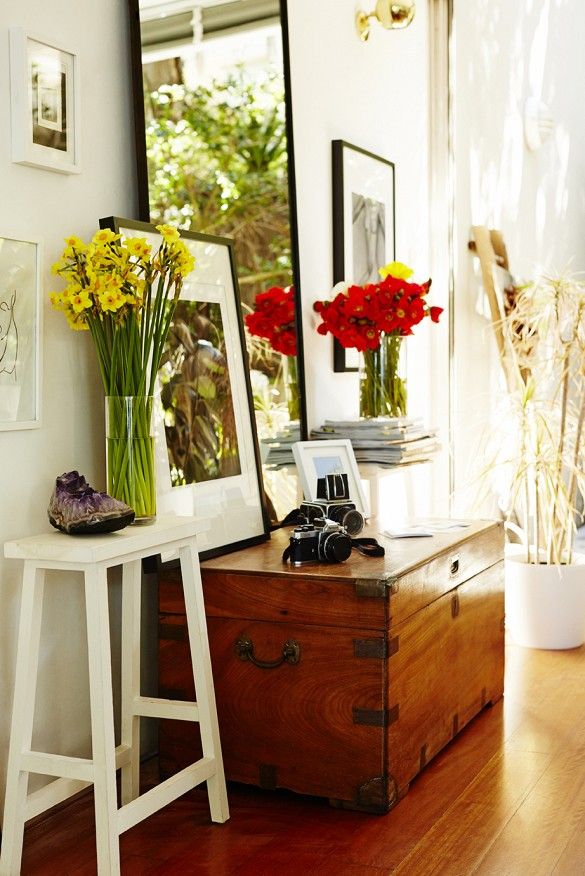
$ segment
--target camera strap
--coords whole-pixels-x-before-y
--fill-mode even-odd
[[[381,557],[385,555],[385,550],[383,546],[379,544],[375,538],[367,537],[361,538],[351,538],[352,547],[363,555],[370,557]]]

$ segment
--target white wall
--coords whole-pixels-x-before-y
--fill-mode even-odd
[[[454,452],[457,490],[455,507],[458,514],[468,509],[476,489],[470,479],[476,467],[472,464],[489,419],[489,409],[498,392],[499,372],[495,345],[489,324],[475,310],[479,289],[475,260],[466,249],[471,225],[477,224],[502,229],[507,244],[512,272],[520,279],[531,279],[541,267],[556,271],[566,269],[572,259],[572,270],[585,270],[585,120],[577,85],[585,80],[585,56],[582,43],[585,30],[585,4],[580,0],[526,0],[514,3],[504,0],[486,2],[461,0],[455,3],[456,218],[455,327],[455,380],[456,422]],[[553,135],[538,152],[529,152],[525,144],[522,121],[525,101],[532,94],[547,103],[557,123]]]
[[[69,331],[61,314],[52,312],[46,298],[55,281],[48,271],[62,250],[62,237],[73,232],[87,238],[98,226],[99,217],[109,215],[134,216],[135,192],[125,3],[120,0],[82,0],[73,6],[68,0],[52,0],[48,3],[27,0],[0,4],[0,236],[38,236],[44,240],[42,291],[44,318],[42,376],[42,428],[35,430],[0,433],[0,542],[47,529],[46,507],[56,475],[76,467],[97,487],[105,488],[103,449],[103,398],[88,336]],[[69,176],[11,163],[8,27],[19,26],[79,54],[81,75],[81,142],[82,174]],[[80,586],[50,578],[46,589],[40,685],[35,734],[52,750],[66,754],[88,753],[89,732],[86,655],[84,643],[84,605]],[[13,687],[15,651],[20,599],[20,565],[0,558],[0,802],[2,806]]]

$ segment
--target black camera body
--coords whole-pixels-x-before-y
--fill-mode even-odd
[[[350,499],[347,473],[341,474],[330,474],[323,478],[319,478],[317,482],[317,499],[313,501],[303,501],[300,506],[300,514],[306,518],[308,523],[312,523],[322,517],[339,524],[350,536],[354,537],[362,531],[364,524],[364,518]]]
[[[309,523],[295,527],[290,538],[289,558],[292,565],[297,566],[313,562],[341,562],[348,559],[352,550],[352,544],[351,539],[339,523],[320,517]]]

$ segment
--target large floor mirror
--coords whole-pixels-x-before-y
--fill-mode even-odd
[[[259,443],[270,518],[276,523],[297,504],[297,480],[290,472],[290,442],[307,437],[305,408],[291,104],[290,99],[286,0],[129,0],[140,219],[153,222],[165,221],[198,233],[226,236],[234,238],[241,301],[245,324]]]

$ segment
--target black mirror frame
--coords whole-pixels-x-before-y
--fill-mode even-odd
[[[299,248],[297,219],[296,182],[294,155],[294,142],[287,0],[279,0],[283,48],[283,59],[285,98],[285,112],[287,136],[289,204],[293,285],[295,290],[295,309],[297,344],[297,370],[300,393],[300,440],[307,440],[308,436],[302,319],[302,307],[300,287]],[[150,223],[148,172],[146,150],[146,128],[145,121],[139,0],[128,0],[131,73],[136,170],[138,221]]]

